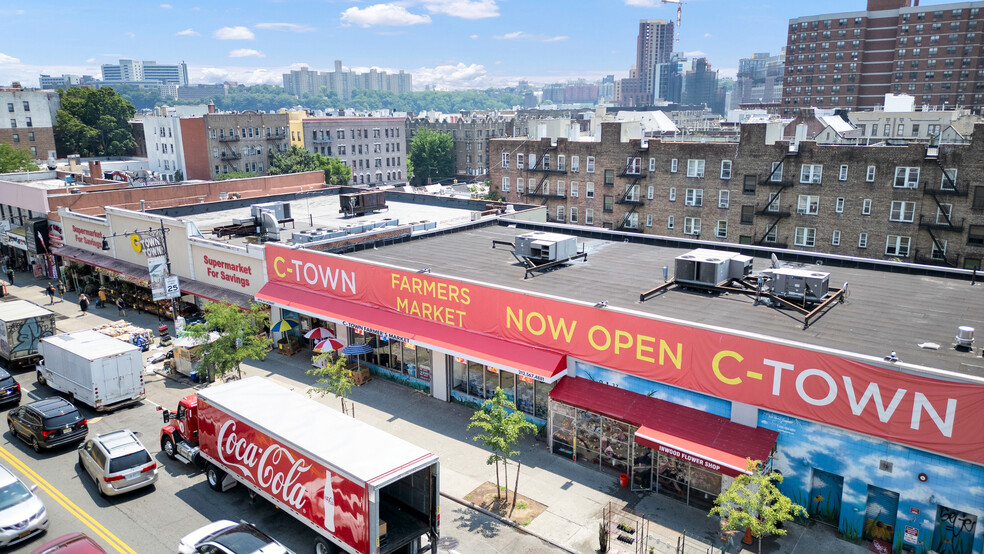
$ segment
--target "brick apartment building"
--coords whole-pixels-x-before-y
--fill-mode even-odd
[[[351,168],[352,185],[385,185],[406,183],[407,177],[406,165],[407,155],[406,119],[402,117],[308,117],[301,120],[301,138],[305,148],[311,152],[338,158]]]
[[[57,111],[60,106],[60,99],[57,92],[45,91],[26,91],[19,88],[2,88],[0,92],[0,107],[3,115],[0,119],[0,143],[8,143],[15,149],[30,151],[34,158],[40,160],[57,158],[54,134],[54,125]]]
[[[241,171],[254,173],[259,176],[267,175],[269,168],[269,157],[271,152],[286,152],[289,148],[288,117],[286,113],[269,114],[252,111],[230,113],[209,113],[203,116],[206,139],[205,144],[208,156],[210,179],[214,179],[220,174]]]
[[[603,123],[600,142],[558,140],[491,139],[490,154],[495,161],[490,179],[508,201],[545,205],[549,221],[669,236],[687,236],[732,243],[771,245],[782,248],[968,268],[980,267],[984,252],[984,188],[973,183],[984,171],[984,126],[979,126],[970,143],[932,147],[916,141],[903,146],[865,146],[821,145],[805,140],[792,149],[787,141],[766,139],[782,132],[768,127],[780,123],[743,125],[738,142],[701,143],[664,140],[621,139],[621,123]]]
[[[454,142],[456,174],[463,177],[474,176],[484,176],[488,174],[490,165],[489,148],[489,139],[493,138],[514,136],[515,113],[477,112],[468,114],[438,114],[434,116],[410,117],[407,120],[408,135],[407,144],[419,128],[424,127],[436,132],[450,134]],[[423,175],[427,168],[416,168],[418,175]]]
[[[969,106],[979,109],[984,103],[984,56],[981,51],[984,34],[984,2],[966,2],[920,6],[909,0],[868,0],[865,11],[799,17],[789,20],[783,89],[782,115],[794,115],[800,108],[871,107],[879,105],[886,93],[905,93],[915,97],[917,104],[946,107]]]

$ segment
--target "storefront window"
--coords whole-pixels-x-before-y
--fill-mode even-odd
[[[576,421],[576,427],[577,431],[576,440],[576,449],[577,461],[586,465],[598,467],[600,463],[601,429],[601,416],[594,413],[582,410],[577,410]]]
[[[484,366],[476,362],[468,361],[468,368],[469,381],[468,390],[468,394],[478,398],[484,398]]]
[[[687,492],[690,476],[689,474],[690,464],[680,459],[663,454],[659,454],[658,461],[658,491],[663,494],[673,497],[684,502],[687,502]]]
[[[503,390],[507,399],[511,402],[515,403],[515,374],[503,371],[499,373],[500,385],[499,385]]]
[[[499,385],[499,374],[497,369],[492,367],[487,367],[485,373],[485,398],[488,399],[493,397],[496,389]]]
[[[541,382],[536,382],[534,387],[535,391],[535,404],[533,416],[545,420],[548,416],[548,396],[554,385]]]
[[[390,352],[390,362],[387,367],[401,373],[406,373],[406,369],[404,365],[403,345],[402,342],[394,341],[388,341]]]
[[[552,425],[553,438],[552,445],[552,452],[568,459],[574,460],[574,408],[565,405],[555,404],[554,409]]]
[[[461,358],[454,358],[452,369],[452,386],[453,390],[467,394],[468,390],[467,386],[468,380],[467,372],[468,368],[467,363]]]
[[[534,408],[534,404],[533,387],[534,381],[527,377],[519,376],[517,383],[516,405],[519,410],[532,415]]]
[[[619,473],[627,473],[628,465],[627,465],[630,431],[628,424],[607,418],[603,418],[602,455],[602,467],[612,469]]]
[[[633,489],[639,489],[648,490],[652,488],[652,469],[654,454],[651,448],[637,444],[635,446],[635,457],[633,461]]]
[[[703,509],[708,510],[714,505],[714,499],[721,493],[722,480],[722,476],[719,472],[710,471],[701,467],[691,464],[690,477],[690,492],[689,501],[690,505]]]

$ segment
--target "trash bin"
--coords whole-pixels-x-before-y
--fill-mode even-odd
[[[196,370],[192,370],[189,375],[190,380],[197,383],[198,381],[198,374]]]
[[[628,486],[628,474],[623,473],[619,475],[620,487],[624,487]]]

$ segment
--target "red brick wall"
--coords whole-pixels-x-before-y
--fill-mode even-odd
[[[210,180],[209,155],[206,140],[206,133],[203,118],[181,118],[180,123],[186,171],[185,180],[197,179]]]

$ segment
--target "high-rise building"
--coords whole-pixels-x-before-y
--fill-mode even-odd
[[[412,75],[401,70],[396,74],[390,74],[373,68],[367,73],[356,73],[350,70],[344,71],[340,60],[336,60],[334,64],[334,71],[328,72],[313,71],[305,67],[283,74],[284,87],[287,92],[298,97],[308,94],[321,94],[323,88],[330,92],[335,92],[341,100],[346,100],[350,98],[353,90],[378,90],[401,94],[412,91]]]
[[[46,90],[56,90],[60,88],[67,89],[67,88],[94,84],[98,81],[93,76],[72,74],[63,74],[59,76],[53,76],[45,74],[41,74],[39,78],[39,88]]]
[[[622,79],[620,104],[631,106],[646,106],[653,105],[658,96],[657,91],[657,65],[669,62],[673,50],[674,32],[674,23],[659,19],[640,21],[637,42],[637,53],[635,71],[630,73],[629,79]]]
[[[156,61],[144,60],[120,59],[118,64],[105,64],[101,65],[102,79],[105,83],[148,84],[166,84],[182,86],[188,86],[188,78],[187,65],[183,62],[176,65],[159,65]]]
[[[739,58],[739,67],[735,82],[734,92],[730,106],[736,108],[739,104],[753,102],[776,102],[781,99],[782,93],[783,70],[785,58],[784,52],[777,55],[771,55],[767,53],[754,53],[751,58]]]
[[[917,104],[940,107],[970,106],[976,108],[984,107],[984,74],[979,71],[984,59],[979,35],[984,29],[984,2],[964,2],[926,6],[912,5],[912,0],[868,0],[866,11],[798,17],[789,21],[782,103],[782,115],[793,115],[803,108],[872,107],[880,105],[886,93],[905,93],[915,97]]]
[[[684,83],[682,95],[682,105],[705,105],[713,111],[720,113],[718,102],[718,72],[711,69],[711,64],[704,57],[692,60],[692,70],[687,72],[684,76]]]

